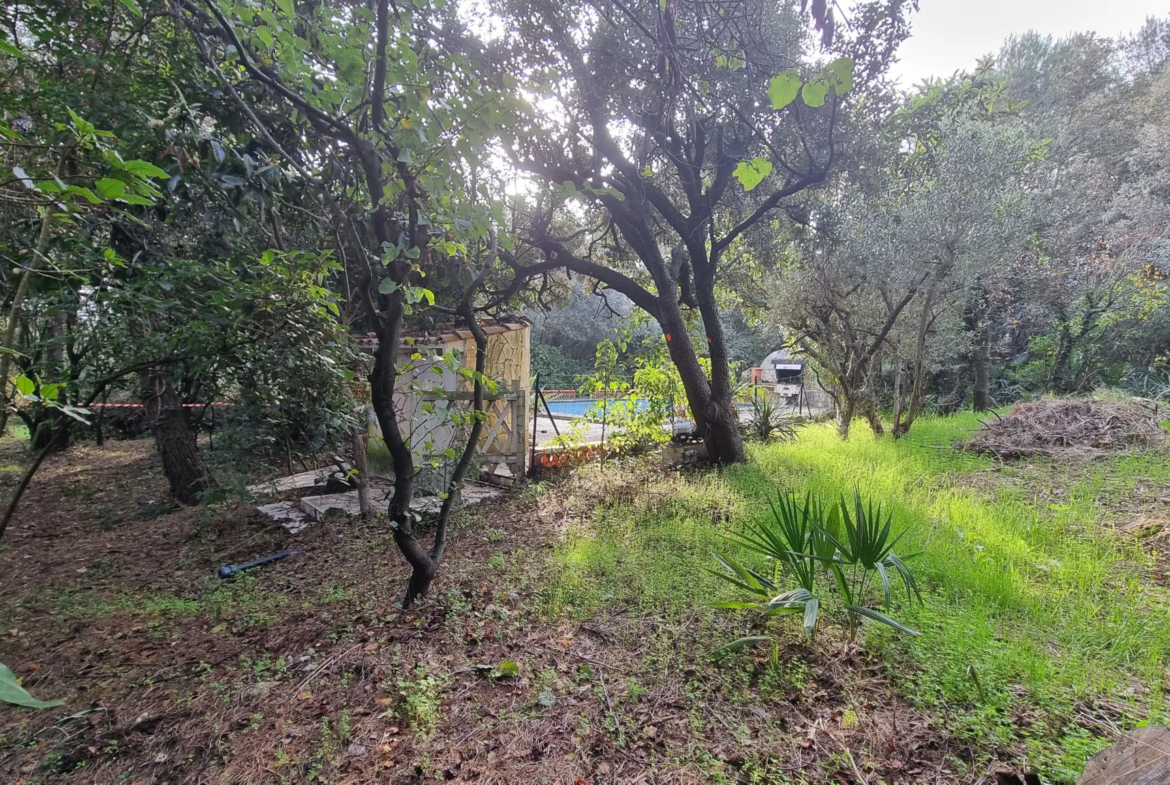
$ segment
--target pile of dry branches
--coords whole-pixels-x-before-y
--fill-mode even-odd
[[[1007,416],[987,421],[971,440],[955,444],[957,448],[995,454],[1004,458],[1016,458],[1035,455],[1091,457],[1104,451],[1133,447],[1162,448],[1168,443],[1168,434],[1159,424],[1160,418],[1155,408],[1135,402],[1094,399],[1046,400],[1016,404]]]

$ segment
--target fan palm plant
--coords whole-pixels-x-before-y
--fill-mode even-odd
[[[865,504],[856,490],[852,507],[843,499],[837,504],[828,504],[808,493],[802,503],[792,492],[782,492],[771,505],[771,516],[752,522],[743,533],[727,536],[743,550],[762,556],[772,569],[761,572],[748,567],[727,554],[713,554],[723,569],[708,571],[758,598],[754,601],[714,603],[712,607],[760,610],[765,616],[801,613],[805,634],[814,636],[822,604],[818,591],[818,578],[830,573],[840,593],[852,642],[862,616],[915,636],[920,633],[884,614],[862,604],[876,578],[880,583],[887,612],[891,602],[890,572],[901,578],[909,599],[921,599],[913,574],[893,550],[901,536],[891,539],[892,514],[882,515],[881,505]],[[720,654],[733,652],[762,641],[767,637],[742,638],[716,651]],[[785,591],[781,589],[785,572],[799,587]]]

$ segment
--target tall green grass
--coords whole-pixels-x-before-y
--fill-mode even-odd
[[[712,565],[711,550],[732,551],[722,535],[767,512],[767,501],[781,487],[835,496],[857,488],[893,510],[896,530],[908,530],[898,547],[899,554],[917,554],[910,563],[924,588],[924,605],[900,607],[898,617],[925,633],[913,640],[872,624],[866,636],[866,647],[882,656],[901,691],[938,713],[952,731],[990,752],[1005,746],[1021,751],[1053,782],[1074,782],[1087,756],[1105,744],[1104,729],[1165,720],[1163,687],[1170,648],[1170,621],[1162,588],[1141,574],[1148,557],[1110,526],[1105,505],[1127,502],[1138,484],[1170,488],[1170,468],[1159,455],[1125,455],[1095,462],[998,468],[994,459],[943,449],[979,424],[972,415],[918,421],[909,437],[896,441],[856,429],[849,442],[840,442],[830,426],[806,426],[795,443],[752,447],[748,464],[716,474],[666,477],[641,489],[635,497],[602,504],[591,520],[572,531],[558,552],[559,577],[553,591],[556,601],[583,612],[605,604],[624,603],[680,614],[728,595],[728,588],[702,570]],[[1095,729],[1082,728],[1084,716],[1097,717]]]

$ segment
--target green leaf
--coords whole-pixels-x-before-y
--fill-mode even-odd
[[[136,159],[125,162],[125,170],[137,176],[145,178],[151,177],[156,178],[167,178],[168,174],[160,168],[146,161]]]
[[[24,375],[19,375],[15,381],[15,386],[17,390],[21,395],[26,396],[32,395],[35,390],[36,386],[34,382]]]
[[[502,677],[515,677],[519,675],[519,666],[516,662],[509,660],[504,660],[499,663],[498,670]]]
[[[152,200],[148,198],[132,194],[124,194],[118,199],[128,204],[141,205],[148,206],[154,204]]]
[[[277,0],[277,6],[285,17],[292,17],[294,14],[294,6],[292,0]]]
[[[881,578],[883,593],[884,605],[888,610],[890,606],[890,583],[888,574],[885,565],[878,562],[875,566]]]
[[[648,178],[653,176],[654,173],[652,168],[650,166],[646,166],[641,171],[641,175]]]
[[[65,192],[79,196],[83,198],[92,204],[99,204],[103,201],[98,197],[88,188],[82,186],[70,185],[66,187]]]
[[[715,659],[719,659],[727,656],[731,654],[737,653],[763,642],[770,640],[767,636],[749,636],[731,642],[710,652],[709,656]]]
[[[852,89],[855,64],[853,58],[847,57],[842,57],[835,60],[828,65],[828,71],[836,78],[836,82],[833,86],[835,94],[839,96],[846,94]]]
[[[398,289],[398,284],[394,281],[390,279],[384,279],[380,282],[378,290],[380,294],[390,294]]]
[[[2,53],[14,57],[24,57],[23,53],[17,48],[10,43],[0,38],[0,53]]]
[[[57,399],[61,385],[59,384],[47,384],[42,386],[40,394],[42,398],[48,401],[54,401]]]
[[[13,671],[0,662],[0,701],[20,706],[32,708],[47,708],[64,704],[62,700],[42,701],[34,698],[20,686]]]
[[[99,195],[104,199],[114,199],[121,198],[125,192],[125,185],[122,181],[110,178],[101,178],[95,184]]]
[[[804,103],[810,107],[820,107],[824,105],[829,86],[826,80],[822,77],[818,77],[811,80],[805,84],[801,92]]]
[[[271,47],[273,44],[273,36],[266,26],[262,26],[255,31],[257,36],[266,47]]]
[[[794,101],[800,91],[801,81],[799,74],[795,69],[790,69],[773,77],[769,83],[768,94],[773,110],[783,109]]]
[[[887,625],[902,632],[915,636],[921,636],[921,633],[875,610],[862,606],[858,606],[850,604],[845,605],[846,610],[852,613],[869,618],[880,623]]]
[[[757,157],[747,162],[740,162],[732,175],[740,181],[746,191],[752,191],[772,170],[773,166],[771,162],[761,157]]]
[[[137,16],[142,17],[142,12],[133,0],[121,0],[122,4],[126,6],[129,10]]]
[[[818,618],[819,604],[819,600],[815,598],[805,601],[804,612],[803,627],[805,634],[811,637],[814,633]]]

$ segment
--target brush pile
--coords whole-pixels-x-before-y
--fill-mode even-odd
[[[1016,458],[1032,456],[1092,457],[1106,451],[1135,447],[1156,449],[1165,447],[1170,441],[1166,430],[1161,427],[1156,409],[1136,402],[1093,399],[1045,400],[1016,404],[1007,416],[987,420],[972,440],[955,444],[958,449],[995,454],[1003,458]]]

